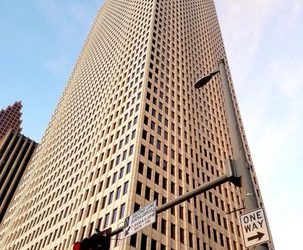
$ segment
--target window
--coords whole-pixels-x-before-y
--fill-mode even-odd
[[[191,215],[191,211],[188,211],[188,220],[189,224],[192,224]]]
[[[158,184],[159,184],[159,173],[156,172],[155,175],[155,183]]]
[[[94,212],[92,213],[96,213],[97,212],[98,204],[99,201],[97,200],[94,205]]]
[[[120,219],[124,217],[125,209],[125,203],[123,203],[120,208],[120,210],[119,219]]]
[[[174,239],[175,239],[175,225],[171,223],[171,238]]]
[[[90,212],[90,210],[92,206],[93,205],[89,205],[86,211],[86,217],[88,217]]]
[[[138,181],[137,180],[136,193],[137,194],[140,196],[141,195],[142,187],[142,183]]]
[[[120,162],[120,160],[121,156],[119,154],[116,159],[116,164],[117,166]]]
[[[121,190],[121,186],[120,186],[117,188],[115,200],[119,199],[120,198]]]
[[[142,233],[141,244],[140,250],[141,249],[146,249],[147,247],[147,236],[146,235]]]
[[[173,165],[171,165],[171,175],[173,175],[174,177],[175,173],[175,166]]]
[[[184,229],[182,228],[180,228],[180,242],[184,244]]]
[[[114,223],[116,221],[117,217],[117,209],[116,207],[113,211],[111,223]]]
[[[120,180],[123,176],[124,171],[124,167],[123,166],[120,170],[119,174],[119,178]]]
[[[104,228],[108,227],[109,223],[109,214],[110,213],[106,214],[104,222]]]
[[[189,245],[192,249],[193,245],[193,235],[190,231],[189,233]]]
[[[153,145],[154,143],[154,136],[152,135],[150,135],[150,139],[149,143]]]
[[[141,162],[139,162],[139,165],[138,172],[143,175],[144,168],[144,164]]]
[[[182,206],[180,206],[179,209],[179,215],[180,219],[184,220],[182,219],[184,219],[184,214],[183,216],[184,210]]]
[[[157,249],[157,241],[153,239],[151,241],[151,249]]]
[[[153,152],[150,150],[149,149],[148,156],[148,160],[152,161],[153,159]]]
[[[110,187],[109,186],[110,181],[110,177],[108,177],[106,181],[106,188]]]
[[[166,235],[166,220],[165,219],[161,219],[161,233],[165,235]]]
[[[160,166],[160,156],[156,155],[156,165],[159,166]]]
[[[147,172],[146,177],[149,179],[151,179],[152,169],[148,167],[147,168]]]
[[[113,199],[114,191],[112,191],[109,195],[108,201],[108,205],[110,205],[112,203]]]
[[[158,139],[157,141],[157,149],[160,150],[161,148],[161,143]]]
[[[164,176],[163,178],[162,183],[163,190],[164,188],[166,191],[167,187],[167,180]]]
[[[112,179],[112,183],[113,185],[116,181],[117,177],[117,172],[115,172]]]
[[[150,198],[150,188],[148,187],[146,187],[145,192],[145,199],[149,200]]]
[[[175,183],[171,182],[171,193],[174,194],[175,194]]]
[[[136,248],[137,236],[137,234],[135,234],[131,236],[130,243],[131,246]]]
[[[135,203],[134,208],[134,212],[138,211],[140,209],[140,205],[137,203]]]
[[[105,207],[106,197],[105,195],[102,199],[101,208],[102,209]]]
[[[143,129],[142,137],[145,141],[147,137],[147,131]]]
[[[124,161],[126,159],[127,155],[127,150],[124,150],[123,153],[122,160]]]
[[[131,145],[129,151],[129,156],[133,154],[134,146],[135,145]]]
[[[125,195],[126,194],[128,190],[128,186],[129,182],[127,181],[128,182],[124,183],[123,191],[123,195]]]
[[[131,163],[130,161],[127,165],[126,170],[126,174],[128,174],[130,172],[131,168]]]

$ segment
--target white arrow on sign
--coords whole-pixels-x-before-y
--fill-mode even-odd
[[[242,233],[243,231],[244,242],[246,247],[250,247],[255,245],[264,243],[268,241],[270,239],[268,230],[265,216],[262,208],[255,210],[246,214],[241,215],[240,219],[241,223]]]

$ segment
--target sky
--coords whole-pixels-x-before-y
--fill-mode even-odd
[[[303,123],[303,34],[302,30],[303,18],[303,0],[240,0],[215,0],[226,50],[243,121],[269,221],[276,249],[298,249],[301,244],[301,226],[303,222],[302,210],[303,204],[303,170],[300,161],[303,156],[303,135],[301,127]],[[98,9],[102,4],[102,0],[34,0],[22,1],[12,0],[8,1],[0,0],[0,110],[20,99],[23,104],[23,133],[36,141],[40,141],[82,47]]]

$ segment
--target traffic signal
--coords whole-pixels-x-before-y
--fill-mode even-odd
[[[108,250],[110,249],[111,235],[111,228],[108,229],[103,231],[100,231],[96,229],[97,232],[91,236],[82,240],[83,241],[79,242],[74,243],[73,248],[73,250]]]
[[[74,250],[81,250],[81,243],[80,242],[76,242],[75,244],[74,242],[73,249]]]

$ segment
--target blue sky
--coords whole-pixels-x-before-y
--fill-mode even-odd
[[[303,205],[303,187],[302,180],[303,170],[300,161],[303,156],[303,135],[301,127],[303,123],[303,48],[303,34],[302,30],[303,18],[303,0],[258,0],[252,1],[216,0],[217,9],[236,91],[245,128],[267,211],[276,249],[297,249],[301,244],[301,227],[303,220],[301,209]],[[98,9],[104,1],[96,0],[52,0],[0,1],[0,76],[0,109],[20,99],[23,103],[23,133],[36,140],[40,140],[79,53]]]
[[[57,102],[79,53],[98,9],[101,5],[103,1],[95,0],[86,1],[76,0],[71,1],[65,0],[37,0],[19,1],[15,0],[5,1],[0,1],[0,32],[1,36],[0,43],[0,73],[1,77],[0,108],[3,108],[17,100],[21,100],[23,104],[23,133],[35,140],[39,141],[42,136]]]

